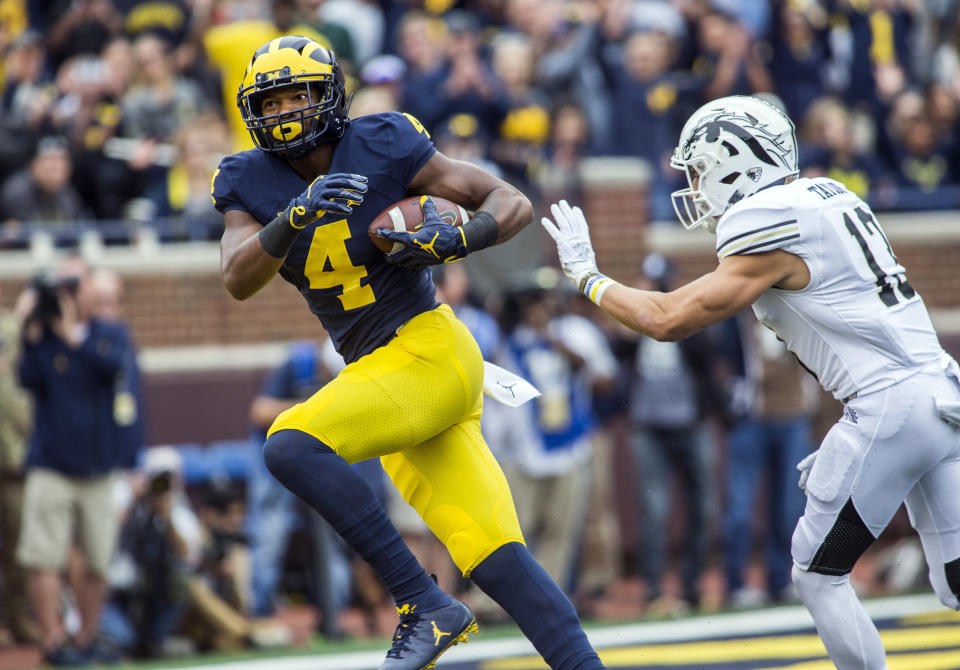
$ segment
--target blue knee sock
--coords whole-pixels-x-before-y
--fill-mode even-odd
[[[268,437],[263,449],[264,461],[271,474],[286,487],[316,510],[374,570],[398,604],[411,603],[423,610],[429,610],[449,604],[452,598],[438,588],[407,547],[370,488],[348,463],[325,444],[308,434],[297,430],[281,430]]]
[[[572,604],[564,593],[522,544],[514,542],[500,547],[472,571],[470,578],[512,617],[552,670],[595,670],[604,668],[588,641]]]

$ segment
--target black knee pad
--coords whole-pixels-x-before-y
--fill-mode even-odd
[[[945,564],[945,570],[947,585],[951,592],[960,600],[960,558],[958,558]]]
[[[861,518],[853,503],[851,497],[841,511],[833,527],[817,551],[810,566],[809,571],[829,575],[842,575],[850,573],[857,560],[875,539]]]

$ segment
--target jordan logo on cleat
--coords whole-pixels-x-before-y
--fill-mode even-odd
[[[450,633],[439,630],[435,622],[432,619],[431,624],[433,628],[433,632],[435,639],[435,646],[438,646],[442,637],[451,635]]]

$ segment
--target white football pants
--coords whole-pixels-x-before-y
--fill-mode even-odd
[[[844,414],[823,440],[807,483],[807,504],[793,536],[794,582],[813,619],[826,648],[838,670],[885,670],[886,664],[878,632],[859,603],[849,581],[849,575],[828,575],[808,571],[816,554],[837,521],[841,509],[850,500],[874,538],[886,527],[901,503],[905,502],[911,523],[920,535],[929,570],[930,582],[942,603],[958,610],[958,599],[948,586],[944,564],[960,557],[960,430],[938,418],[932,394],[939,393],[960,401],[960,381],[944,373],[922,372],[883,390],[853,399],[844,406]]]

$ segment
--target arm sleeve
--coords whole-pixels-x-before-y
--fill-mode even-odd
[[[389,113],[386,142],[390,148],[390,166],[391,176],[399,183],[406,187],[436,151],[435,147],[427,131],[417,118],[410,114],[400,113]]]
[[[218,168],[213,175],[211,185],[211,195],[214,207],[224,215],[228,210],[237,209],[245,211],[250,211],[242,202],[234,187],[235,160],[233,156],[228,156],[222,160]]]
[[[76,355],[86,360],[97,373],[106,376],[114,376],[124,370],[129,357],[133,355],[130,340],[124,328],[118,324],[105,325],[101,323],[92,328],[91,334],[76,351]]]
[[[790,250],[790,247],[800,242],[801,232],[797,219],[792,210],[767,208],[746,208],[734,211],[722,218],[717,227],[717,257],[722,260],[725,256],[760,253],[777,249]]]
[[[34,344],[24,343],[19,361],[18,360],[17,371],[20,384],[25,388],[35,392],[41,390],[44,386],[45,377],[42,372],[43,364],[39,346]]]

